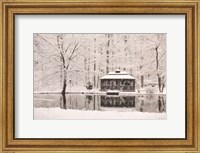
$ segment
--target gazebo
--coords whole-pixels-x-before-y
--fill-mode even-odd
[[[114,90],[116,90],[124,92],[135,92],[135,78],[127,73],[128,72],[122,71],[121,72],[118,68],[115,72],[111,72],[104,76],[100,79],[101,81],[101,91]]]

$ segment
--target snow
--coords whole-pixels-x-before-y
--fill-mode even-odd
[[[129,74],[125,71],[123,71],[117,70],[114,72],[109,72],[108,75],[127,75]],[[118,73],[116,72],[117,71],[118,71],[120,72]]]
[[[119,75],[113,74],[109,74],[107,75],[102,77],[101,79],[135,79],[135,78],[129,75]]]
[[[142,92],[138,93],[137,91],[133,92],[122,92],[118,90],[108,90],[107,92],[111,93],[115,93],[118,92],[120,96],[137,96],[144,95],[142,96],[147,95],[164,95],[164,96],[166,95],[166,91],[164,89],[163,93],[162,93],[158,91],[154,93],[147,93],[146,91],[141,93]],[[85,91],[76,92],[74,91],[66,92],[66,94],[80,94],[95,95],[93,94],[100,95],[106,95],[106,92],[101,91],[97,90],[93,89],[95,90]],[[35,91],[34,94],[61,94],[61,91]]]
[[[130,75],[126,72],[124,71],[117,70],[114,72],[110,72],[106,75],[101,78],[102,79],[136,79],[134,77]]]
[[[59,40],[63,43],[64,51],[71,43],[71,46],[65,56],[66,61],[70,63],[69,69],[67,71],[67,87],[71,86],[71,89],[66,91],[74,91],[78,92],[86,90],[79,88],[76,89],[72,87],[81,86],[83,89],[89,80],[92,83],[94,88],[100,88],[100,78],[104,76],[110,79],[121,79],[121,77],[125,77],[125,79],[131,79],[131,76],[134,76],[137,90],[140,83],[141,75],[144,75],[144,83],[149,84],[148,81],[152,84],[157,83],[158,79],[158,73],[162,79],[163,78],[162,82],[166,82],[166,34],[111,34],[108,38],[108,34],[34,34],[33,42],[34,46],[34,91],[40,92],[41,91],[53,91],[62,90],[63,82],[62,64],[60,62],[60,56],[58,48],[58,36],[63,35],[63,41]],[[67,59],[70,55],[71,51],[76,43],[81,44],[80,48],[74,53],[75,57],[71,62]],[[159,43],[159,47],[158,54],[160,58],[159,63],[159,69],[156,68],[156,57],[155,50],[149,48],[155,48],[156,43]],[[107,74],[108,70],[110,73]]]
[[[104,111],[106,109],[102,108],[102,111],[81,110],[63,109],[62,109],[57,107],[55,108],[34,108],[34,119],[37,120],[47,120],[66,119],[151,119],[155,120],[160,119],[162,120],[167,118],[166,115],[166,113],[157,113],[137,112],[130,109],[130,110],[123,111],[123,110],[114,111],[111,109]]]
[[[119,90],[107,90],[107,93],[119,93]]]

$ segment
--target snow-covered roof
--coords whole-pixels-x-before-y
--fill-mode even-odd
[[[126,72],[125,71],[121,71],[117,69],[115,72],[110,72],[106,75],[101,78],[102,79],[136,79],[134,77],[130,75]]]
[[[110,72],[106,75],[130,75],[128,73],[124,71],[117,70],[114,72]],[[117,74],[117,72],[118,72],[118,73]]]

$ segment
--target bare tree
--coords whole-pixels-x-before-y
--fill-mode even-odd
[[[46,63],[52,63],[50,69],[54,69],[52,70],[45,70],[47,71],[51,71],[49,72],[50,73],[46,72],[47,74],[42,76],[38,81],[42,81],[48,77],[49,77],[58,73],[60,73],[61,77],[59,78],[62,79],[62,89],[61,93],[63,98],[64,108],[66,108],[66,98],[65,96],[67,84],[67,77],[69,72],[71,72],[73,71],[69,69],[72,64],[74,59],[77,58],[79,47],[80,49],[81,44],[75,41],[70,41],[69,39],[65,40],[63,39],[67,36],[64,34],[57,34],[54,43],[45,37],[47,35],[38,34],[34,36],[37,37],[42,41],[43,40],[45,44],[45,46],[42,42],[42,45],[47,47],[49,49],[43,49],[45,50],[45,54],[43,58],[41,60],[43,64],[46,58],[47,59]],[[55,72],[55,67],[57,66],[61,67],[56,71]],[[40,49],[40,57],[42,54],[42,49]],[[77,72],[77,70],[75,68],[73,72]]]
[[[106,56],[107,54],[106,59],[106,73],[109,73],[109,67],[110,61],[109,63],[110,57],[110,34],[107,34],[107,39],[108,37],[107,43],[107,45]]]
[[[156,37],[157,35],[157,41],[155,41],[155,45],[154,49],[156,54],[155,58],[156,64],[156,71],[158,79],[158,83],[159,91],[162,92],[163,92],[164,88],[165,88],[165,84],[166,80],[165,75],[162,75],[162,71],[160,72],[159,70],[161,57],[162,59],[166,52],[165,50],[162,54],[160,54],[159,49],[161,46],[163,42],[163,37],[157,34]]]
[[[64,46],[65,41],[64,43],[63,38],[65,36],[64,34],[60,34],[58,35],[57,36],[57,44],[58,48],[61,61],[63,69],[63,84],[62,91],[63,103],[66,104],[66,98],[65,96],[67,84],[67,73],[72,60],[76,57],[76,52],[79,48],[80,47],[79,43],[76,42],[72,44],[71,43],[67,44],[67,46],[65,49]],[[66,109],[66,106],[65,107]]]

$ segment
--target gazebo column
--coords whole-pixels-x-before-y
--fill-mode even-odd
[[[133,81],[133,90],[135,93],[135,78]]]
[[[113,84],[114,84],[112,79],[110,82],[110,89],[113,90]]]

